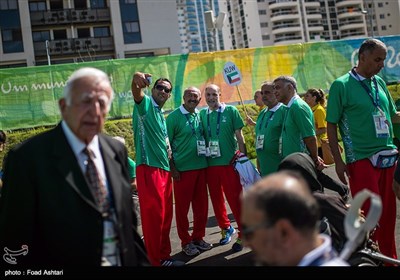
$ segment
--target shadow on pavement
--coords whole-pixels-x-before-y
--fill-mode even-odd
[[[230,258],[228,257],[232,255],[232,253],[228,251],[226,251],[195,262],[187,264],[189,266],[254,266],[254,254],[250,251],[248,252],[235,257]]]

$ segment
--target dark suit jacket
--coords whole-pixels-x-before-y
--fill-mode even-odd
[[[0,248],[3,252],[4,247],[14,251],[20,250],[22,245],[28,245],[28,255],[15,257],[17,264],[26,265],[60,265],[65,266],[88,265],[99,266],[101,262],[103,239],[103,229],[102,214],[98,209],[74,154],[59,123],[56,128],[27,140],[10,151],[5,162],[4,186],[0,200]],[[99,141],[109,184],[112,192],[118,219],[117,229],[119,234],[122,262],[123,266],[147,265],[147,259],[142,241],[136,231],[137,222],[130,190],[127,165],[127,151],[123,144],[103,134],[99,134]],[[6,264],[2,259],[0,264]]]

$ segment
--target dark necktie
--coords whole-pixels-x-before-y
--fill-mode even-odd
[[[96,204],[97,204],[102,212],[105,212],[107,209],[107,191],[104,185],[101,180],[94,162],[93,159],[94,156],[92,151],[86,147],[85,147],[83,151],[83,153],[87,155],[87,159],[86,170],[85,174],[93,195],[94,195],[95,200]]]

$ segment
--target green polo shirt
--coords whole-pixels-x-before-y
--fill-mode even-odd
[[[138,166],[143,164],[154,167],[170,171],[166,142],[167,134],[165,119],[163,114],[163,110],[158,107],[158,106],[152,98],[148,96],[144,96],[143,100],[139,103],[135,103],[133,113],[133,127],[136,156],[136,163]]]
[[[278,170],[278,166],[282,159],[281,155],[279,152],[279,140],[281,136],[282,128],[286,113],[288,108],[284,105],[282,103],[278,103],[275,107],[270,109],[266,108],[261,111],[257,119],[256,128],[256,140],[259,135],[264,135],[263,149],[256,149],[257,157],[259,163],[261,176],[265,176]]]
[[[395,148],[392,139],[393,135],[391,118],[396,112],[396,108],[392,98],[386,87],[385,82],[379,77],[375,75],[377,82],[379,93],[379,99],[380,107],[384,112],[389,125],[389,131],[392,136],[385,138],[377,138],[375,128],[373,117],[373,113],[377,110],[367,92],[358,80],[349,73],[347,73],[334,81],[329,91],[329,97],[327,109],[327,122],[338,124],[344,146],[346,158],[346,163],[350,163],[367,158],[376,153],[382,150]],[[366,79],[362,81],[374,95],[376,100],[376,90],[372,79]]]
[[[193,113],[188,112],[182,105],[169,114],[166,121],[168,135],[171,145],[174,164],[178,171],[184,171],[201,169],[207,167],[207,160],[205,156],[198,156],[197,151],[197,140],[204,140],[203,131],[198,110]]]
[[[239,112],[236,107],[229,105],[221,104],[220,109],[213,111],[209,110],[209,108],[202,109],[200,112],[200,116],[205,136],[207,147],[209,144],[210,140],[215,141],[219,140],[219,145],[221,156],[219,157],[207,157],[208,166],[220,166],[229,165],[237,149],[238,149],[237,140],[235,136],[235,131],[242,128],[244,124]],[[219,131],[217,131],[218,124],[219,122]]]
[[[309,153],[303,139],[311,136],[315,136],[314,119],[312,111],[308,104],[297,95],[295,98],[291,100],[292,103],[289,108],[284,123],[282,133],[282,154],[283,158],[293,153],[298,152],[302,152]]]

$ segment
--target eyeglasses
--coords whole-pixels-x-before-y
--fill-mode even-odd
[[[265,221],[263,222],[253,226],[247,226],[242,224],[242,228],[240,232],[242,234],[243,238],[247,240],[251,240],[253,238],[254,232],[260,229],[265,228],[270,228],[274,226],[275,225],[270,222],[267,222]]]
[[[171,91],[172,90],[162,85],[159,84],[154,87],[159,91],[163,91],[162,90],[166,93],[170,93]]]

